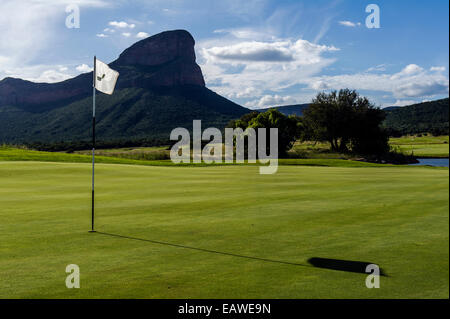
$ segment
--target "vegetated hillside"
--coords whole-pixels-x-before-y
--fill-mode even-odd
[[[427,102],[401,107],[393,107],[385,108],[386,116],[383,126],[394,136],[429,132],[438,135],[445,135],[449,134],[449,98]]]
[[[287,116],[291,115],[302,116],[303,112],[303,110],[309,106],[309,104],[295,104],[297,105],[292,105],[280,106],[270,107],[270,108],[274,108],[276,109],[283,114]],[[263,112],[267,111],[269,108],[264,108],[266,109],[258,109],[258,111]]]
[[[164,32],[140,41],[124,51],[110,66],[120,73],[115,92],[111,96],[97,93],[97,122],[96,133],[99,140],[126,140],[144,138],[159,138],[168,139],[171,130],[177,127],[191,128],[193,119],[202,120],[203,126],[224,127],[227,122],[249,111],[206,88],[201,70],[195,61],[194,40],[188,32],[183,30]],[[19,79],[7,78],[0,81],[0,142],[14,143],[76,141],[89,139],[91,135],[92,113],[92,71],[59,83],[35,83]]]
[[[119,140],[149,138],[168,139],[172,129],[178,127],[192,128],[192,119],[201,119],[204,127],[209,126],[222,127],[231,119],[245,112],[231,112],[226,109],[231,102],[207,89],[193,86],[185,86],[162,89],[127,88],[119,89],[110,96],[102,94],[97,94],[96,113],[96,134],[99,140]],[[16,143],[35,141],[72,141],[89,139],[91,133],[92,119],[92,97],[86,97],[75,102],[44,112],[29,112],[15,108],[7,108],[2,114],[0,133],[0,140]]]

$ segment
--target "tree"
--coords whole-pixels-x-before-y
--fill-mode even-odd
[[[385,113],[381,109],[377,108],[366,98],[361,96],[354,90],[345,89],[338,92],[334,91],[328,94],[324,92],[318,94],[309,106],[304,112],[303,119],[305,130],[312,139],[318,141],[329,141],[332,151],[347,152],[352,151],[356,153],[365,154],[381,154],[389,151],[388,136],[380,126],[385,117]]]
[[[253,128],[257,132],[257,128],[278,128],[278,144],[280,156],[284,156],[291,148],[293,144],[300,136],[302,132],[302,123],[300,118],[296,116],[286,116],[275,109],[270,109],[265,112],[254,112],[243,115],[240,119],[232,121],[226,127],[235,128],[241,128],[244,130],[248,128]],[[269,138],[268,133],[266,138]],[[269,146],[269,143],[265,144]]]

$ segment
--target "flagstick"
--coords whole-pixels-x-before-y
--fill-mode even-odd
[[[96,90],[95,86],[96,78],[95,80],[96,74],[96,56],[94,56],[94,60],[93,81],[93,111],[92,116],[93,114],[92,129],[93,134],[92,145],[92,212],[91,210],[92,216],[92,220],[91,231],[89,232],[95,232],[94,227],[94,183],[95,161],[95,98]]]

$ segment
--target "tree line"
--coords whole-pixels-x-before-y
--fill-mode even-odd
[[[24,144],[27,148],[34,149],[39,151],[60,152],[62,151],[70,153],[75,151],[88,150],[92,148],[92,140],[83,140],[81,141],[70,141],[48,142],[42,142],[38,141],[34,142],[29,142]],[[96,149],[108,149],[132,147],[150,147],[155,146],[168,145],[171,143],[168,139],[148,138],[142,138],[140,139],[130,139],[100,140],[96,141]]]
[[[279,154],[284,157],[297,140],[306,141],[329,142],[331,151],[343,153],[350,153],[362,155],[369,157],[383,158],[392,157],[390,149],[388,132],[381,125],[386,115],[384,111],[378,108],[365,97],[360,96],[355,90],[343,89],[338,92],[334,91],[327,93],[323,92],[318,94],[304,111],[301,117],[293,115],[287,116],[273,108],[263,113],[255,112],[244,115],[240,119],[231,121],[227,126],[233,128],[267,128],[271,127],[278,128],[279,140]]]

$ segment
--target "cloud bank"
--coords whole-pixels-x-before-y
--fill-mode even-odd
[[[254,108],[309,102],[314,95],[321,91],[336,90],[347,88],[355,89],[360,91],[377,92],[401,104],[414,98],[420,99],[449,94],[449,81],[445,74],[446,68],[441,66],[434,66],[428,69],[412,63],[403,66],[399,71],[388,73],[389,65],[383,64],[369,67],[366,71],[348,74],[327,75],[327,70],[337,61],[336,54],[339,50],[336,46],[316,44],[303,39],[284,39],[246,28],[241,30],[237,29],[214,31],[218,38],[198,42],[199,63],[204,73],[207,85],[219,93],[231,99],[237,99],[247,107]]]

